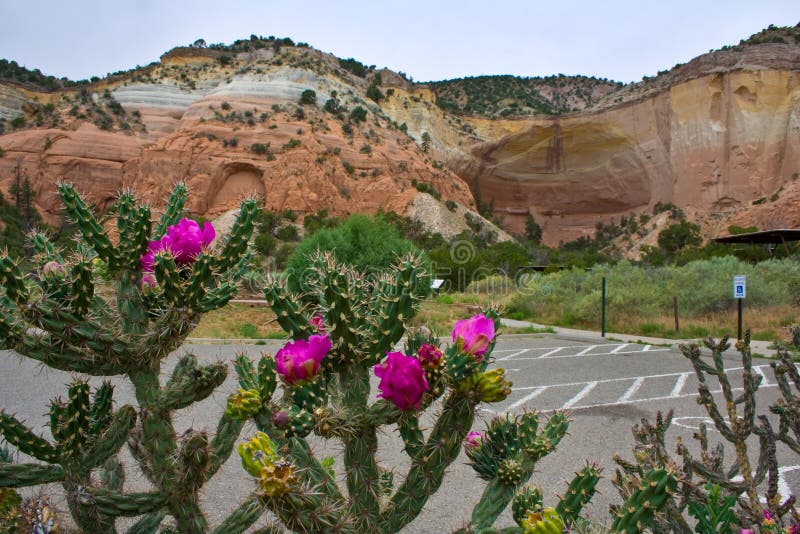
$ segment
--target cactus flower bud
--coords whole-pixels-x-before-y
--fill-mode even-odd
[[[440,365],[442,357],[442,353],[439,348],[431,344],[423,343],[419,349],[417,356],[423,368],[428,369],[434,369]]]
[[[290,423],[290,414],[285,410],[282,410],[275,412],[272,418],[273,423],[277,428],[282,429],[288,427]]]
[[[482,433],[475,431],[470,431],[464,440],[463,444],[465,448],[469,449],[473,449],[479,447],[484,439],[484,435]]]
[[[388,352],[386,362],[375,366],[374,371],[377,377],[381,379],[378,387],[381,392],[378,396],[392,401],[399,410],[406,410],[410,408],[419,409],[422,397],[429,388],[424,371],[419,361],[415,358],[406,356],[399,352]]]
[[[504,374],[505,370],[501,368],[497,368],[482,373],[479,377],[476,389],[479,399],[483,402],[500,402],[509,396],[511,392],[511,383],[506,380]]]
[[[246,390],[239,388],[237,393],[230,395],[227,400],[226,414],[231,417],[241,420],[246,420],[255,415],[260,411],[261,405],[261,401],[260,396],[257,390]]]
[[[239,444],[237,451],[241,458],[243,467],[249,474],[255,477],[261,477],[262,468],[267,465],[278,459],[275,445],[269,437],[264,433],[259,431],[248,442]]]
[[[321,361],[331,349],[331,342],[326,334],[310,336],[308,340],[300,340],[288,343],[275,354],[276,371],[286,383],[291,385],[301,381],[314,379],[318,371]]]
[[[203,248],[208,246],[215,238],[215,231],[211,223],[206,221],[202,227],[195,221],[188,219],[181,219],[177,224],[169,227],[166,234],[157,240],[151,241],[148,245],[148,252],[143,255],[140,260],[143,270],[152,272],[154,254],[163,250],[169,250],[174,256],[176,263],[181,264],[191,263],[199,255]]]
[[[57,261],[50,261],[45,263],[41,270],[41,273],[43,277],[55,279],[62,278],[65,276],[66,272],[65,268]]]
[[[324,333],[326,328],[325,323],[323,318],[320,314],[316,314],[315,316],[309,319],[309,324],[313,326],[319,333]]]
[[[538,511],[530,511],[526,519],[522,521],[523,532],[526,534],[537,534],[562,533],[565,526],[563,520],[553,507],[548,507]]]
[[[484,315],[477,315],[468,319],[460,320],[455,323],[452,333],[452,340],[457,343],[464,352],[473,356],[478,360],[482,359],[495,335],[494,326],[494,321]]]
[[[264,494],[269,497],[280,497],[290,492],[297,483],[298,479],[295,467],[289,462],[282,460],[268,463],[268,464],[262,467],[260,475],[259,484]]]
[[[157,281],[154,275],[150,272],[145,272],[142,276],[140,286],[142,291],[146,292],[154,290],[158,286]]]

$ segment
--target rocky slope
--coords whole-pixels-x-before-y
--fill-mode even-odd
[[[363,96],[368,82],[339,68],[334,57],[308,48],[284,47],[278,54],[272,47],[230,55],[216,50],[183,48],[164,55],[160,64],[92,84],[88,87],[46,93],[16,84],[0,84],[0,116],[5,117],[5,134],[0,137],[0,189],[9,191],[14,167],[19,163],[36,191],[36,205],[49,221],[56,221],[59,205],[53,191],[57,180],[73,181],[100,209],[108,205],[121,188],[132,187],[157,208],[175,181],[186,181],[193,193],[188,211],[211,218],[235,206],[244,195],[259,195],[270,210],[292,209],[302,214],[326,208],[332,215],[389,210],[404,214],[423,186],[446,199],[474,210],[474,201],[467,184],[446,168],[436,168],[416,144],[393,123],[376,104]],[[299,104],[302,93],[313,90],[316,96],[306,105]],[[338,108],[333,113],[323,110],[326,101],[334,99]],[[14,117],[23,117],[24,124],[11,125]],[[361,108],[362,116],[350,115]]]
[[[123,187],[134,187],[157,206],[174,180],[185,180],[195,190],[190,210],[209,217],[231,208],[244,193],[264,196],[267,208],[310,212],[325,208],[335,214],[383,209],[413,214],[416,195],[429,189],[473,211],[477,200],[490,205],[509,230],[520,233],[529,214],[543,227],[546,243],[554,244],[592,233],[597,222],[609,222],[627,214],[648,211],[657,203],[674,203],[701,221],[708,236],[723,232],[728,224],[786,227],[800,226],[800,185],[800,76],[800,28],[758,35],[737,46],[705,54],[658,76],[621,87],[605,81],[565,77],[563,87],[548,81],[513,82],[562,114],[535,114],[537,106],[515,105],[497,91],[497,100],[470,107],[476,80],[420,85],[388,70],[380,71],[299,45],[257,39],[219,48],[178,48],[162,56],[161,62],[89,84],[46,91],[17,81],[0,83],[0,115],[5,134],[0,136],[0,189],[8,191],[12,169],[19,161],[35,185],[37,207],[52,219],[58,214],[52,184],[59,179],[74,181],[101,208]],[[306,90],[315,91],[312,104],[298,104]],[[351,115],[358,107],[367,111],[362,120]],[[488,116],[473,113],[482,105]]]

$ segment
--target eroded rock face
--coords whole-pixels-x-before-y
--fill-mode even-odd
[[[560,119],[531,122],[527,130],[475,148],[474,154],[480,164],[474,175],[482,198],[494,198],[496,211],[506,212],[506,222],[520,230],[529,212],[542,223],[548,242],[572,239],[592,232],[596,222],[651,208],[657,201],[709,212],[735,212],[748,207],[756,199],[771,195],[792,179],[800,164],[800,72],[760,70],[712,74],[676,85],[666,92],[622,107]],[[786,221],[796,226],[800,221]]]
[[[385,106],[397,122],[408,122],[409,132],[417,138],[426,130],[431,135],[434,152],[463,178],[482,202],[493,201],[496,216],[503,219],[508,230],[521,233],[530,214],[544,229],[544,242],[553,245],[594,233],[597,222],[607,223],[629,213],[650,210],[657,203],[669,203],[725,221],[754,207],[753,203],[778,192],[800,172],[800,45],[764,44],[737,51],[729,50],[707,54],[650,81],[634,84],[608,96],[591,110],[556,117],[488,120],[476,117],[452,117],[432,107],[424,90],[392,100]],[[772,224],[789,227],[800,226],[795,210],[784,210],[782,216],[772,213]],[[705,230],[710,236],[717,230],[708,226]]]
[[[87,121],[73,120],[62,110],[64,129],[23,129],[0,136],[5,155],[0,161],[0,189],[8,191],[17,164],[31,181],[36,193],[36,205],[50,223],[57,221],[60,205],[54,195],[57,180],[71,181],[100,209],[107,207],[122,188],[133,188],[158,211],[175,181],[185,181],[193,192],[187,210],[210,218],[237,206],[244,196],[254,195],[264,199],[266,209],[293,209],[301,214],[326,209],[333,215],[384,210],[404,214],[418,192],[414,183],[424,183],[438,191],[443,197],[474,209],[474,200],[467,184],[446,168],[434,168],[414,142],[387,120],[369,112],[366,122],[352,123],[352,132],[345,132],[345,122],[320,108],[335,93],[350,110],[358,105],[378,111],[378,107],[365,102],[343,81],[300,69],[283,67],[268,73],[233,75],[213,70],[200,75],[194,89],[165,82],[151,84],[138,82],[113,88],[111,93],[130,115],[136,111],[146,131],[103,131]],[[317,91],[317,105],[299,106],[300,94],[308,88]]]

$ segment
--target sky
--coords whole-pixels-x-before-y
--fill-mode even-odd
[[[365,64],[404,72],[418,82],[482,75],[511,74],[522,76],[545,76],[555,74],[598,76],[624,82],[637,81],[719,47],[735,44],[771,24],[795,26],[800,20],[799,0],[638,0],[555,0],[478,0],[373,0],[369,2],[300,0],[215,0],[29,0],[25,2],[0,1],[0,56],[52,76],[82,79],[148,64],[170,49],[202,38],[208,43],[228,43],[252,35],[288,37],[343,58],[353,57]]]

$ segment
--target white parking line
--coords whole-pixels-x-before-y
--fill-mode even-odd
[[[630,344],[623,344],[618,347],[610,352],[612,354],[618,353],[620,351],[624,348],[628,346]]]
[[[647,398],[630,400],[623,402],[611,402],[573,406],[575,405],[569,407],[573,411],[596,408],[603,407],[607,407],[630,404],[647,402],[668,400],[682,398],[696,397],[698,393],[689,393],[675,396],[662,396]],[[539,410],[543,413],[550,413],[564,409],[563,407],[559,409],[553,408]],[[721,388],[710,392],[712,395],[722,393]],[[744,391],[744,388],[732,388],[733,393],[734,392]],[[776,383],[763,387],[770,388],[777,387]]]
[[[754,369],[762,378],[761,386],[767,386],[771,385],[766,375],[761,367],[754,367]]]
[[[508,355],[500,358],[497,358],[496,361],[503,361],[508,360],[514,357],[524,353],[530,350],[526,348],[526,349],[519,350]]]
[[[560,351],[567,347],[559,347],[544,353],[543,354],[538,357],[540,358],[545,358]]]
[[[651,346],[652,345],[645,345],[643,349],[641,350],[644,352],[648,352],[650,350]]]
[[[690,373],[683,373],[678,376],[678,378],[671,392],[671,396],[678,396],[680,393]]]
[[[645,379],[644,377],[640,377],[635,380],[625,393],[619,398],[617,402],[624,402],[629,400],[639,389],[643,383]]]
[[[549,388],[547,386],[543,386],[533,390],[532,392],[521,399],[515,402],[508,407],[505,411],[509,412],[526,403],[533,399]]]
[[[590,346],[586,348],[580,352],[575,355],[576,356],[581,356],[589,352],[597,346],[598,345],[590,345]]]
[[[516,358],[515,361],[527,360],[548,359],[571,358],[580,357],[597,356],[631,354],[641,353],[641,350],[631,350],[633,351],[610,352],[586,354],[586,351],[581,351],[579,354],[547,356],[548,357],[542,356],[532,357]],[[668,351],[671,349],[665,348],[663,349],[655,349],[648,351],[648,353]],[[595,345],[591,348],[597,347]]]
[[[564,410],[569,408],[573,406],[587,395],[596,387],[598,383],[597,381],[593,381],[586,384],[586,386],[571,399],[564,404],[561,409]]]
[[[665,400],[697,396],[697,393],[680,394],[690,373],[684,372],[633,377],[615,378],[593,381],[576,382],[533,386],[512,387],[512,391],[530,391],[525,396],[513,403],[503,410],[507,413],[527,403],[547,390],[562,387],[583,386],[581,390],[572,398],[565,403],[560,409],[570,409],[575,410],[596,407],[611,406],[629,404],[635,402],[644,402]],[[576,406],[578,402],[586,397],[597,385],[615,382],[627,382],[634,381],[617,401]],[[633,395],[640,389],[642,384],[646,379],[676,377],[676,382],[669,395],[646,398],[631,399]],[[757,372],[763,372],[761,368],[770,367],[767,365],[752,367]],[[742,370],[742,367],[726,368],[726,372]],[[767,388],[777,387],[776,383],[761,386]],[[743,391],[743,388],[733,388],[733,391]],[[720,393],[722,390],[714,390],[712,394]],[[545,411],[554,411],[553,408]]]

